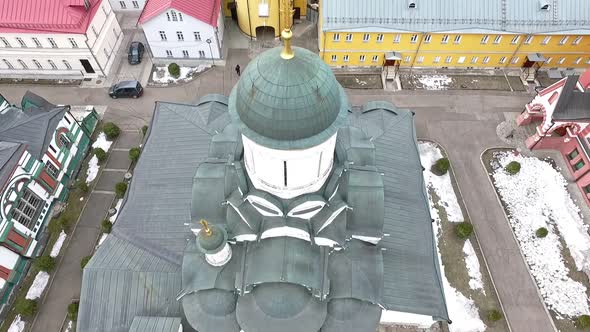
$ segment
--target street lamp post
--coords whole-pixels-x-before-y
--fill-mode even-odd
[[[207,38],[209,39],[206,39],[207,44],[209,45],[210,53],[212,60],[212,66],[215,66],[214,58],[212,52],[211,44],[212,42],[211,38]]]

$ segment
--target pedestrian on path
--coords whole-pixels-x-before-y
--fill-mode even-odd
[[[242,75],[241,74],[241,69],[239,63],[237,66],[236,64],[235,70],[238,76]]]

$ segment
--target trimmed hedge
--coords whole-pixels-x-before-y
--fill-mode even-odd
[[[123,198],[126,192],[127,188],[127,183],[125,182],[120,182],[115,185],[115,189],[116,197],[119,198]]]
[[[148,128],[147,124],[146,126],[145,124],[142,128],[142,132],[144,136],[146,135]]]
[[[513,175],[517,174],[520,171],[521,167],[520,163],[516,161],[512,161],[505,167],[505,171],[510,174]]]
[[[168,65],[168,70],[169,74],[175,78],[179,78],[180,76],[180,69],[179,65],[175,63],[172,63]]]
[[[14,307],[17,314],[27,317],[33,317],[37,311],[38,307],[37,302],[36,300],[28,299],[20,299],[18,300],[17,300]]]
[[[101,231],[104,233],[110,233],[112,229],[113,224],[111,223],[109,219],[104,219],[101,223]]]
[[[48,228],[49,232],[53,234],[57,234],[61,233],[62,230],[67,231],[69,226],[69,221],[66,217],[62,216],[63,217],[52,219],[49,223]]]
[[[543,238],[547,236],[548,234],[548,230],[544,227],[539,227],[541,228],[537,229],[535,233],[538,238]]]
[[[84,269],[84,268],[87,264],[91,258],[92,256],[90,255],[88,256],[86,256],[81,259],[80,265],[82,270]]]
[[[493,322],[501,320],[503,317],[501,313],[498,310],[494,309],[489,311],[487,316],[488,320]]]
[[[98,160],[99,163],[103,163],[107,158],[106,152],[101,148],[95,148],[93,151],[95,155]]]
[[[470,236],[473,231],[473,225],[467,222],[461,222],[456,225],[455,230],[457,236],[462,239],[466,239]]]
[[[89,192],[89,187],[85,180],[78,180],[76,184],[76,186],[81,192],[85,194]],[[97,158],[98,160],[98,157]]]
[[[447,173],[450,166],[450,162],[449,162],[448,158],[440,158],[433,164],[431,168],[431,172],[439,176],[441,176]]]
[[[141,152],[140,148],[136,147],[135,148],[131,148],[129,151],[129,157],[132,162],[137,162],[141,153]]]
[[[70,304],[69,303],[67,310],[68,311],[67,314],[69,320],[73,321],[77,321],[79,307],[79,303],[78,302],[74,302]]]
[[[120,133],[120,129],[117,125],[112,122],[106,122],[103,127],[103,131],[106,135],[107,139],[112,140],[118,137]]]
[[[47,255],[45,255],[39,257],[35,259],[33,265],[34,263],[35,268],[41,271],[47,272],[51,272],[55,267],[55,259]]]

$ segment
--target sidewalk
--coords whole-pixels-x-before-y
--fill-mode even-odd
[[[99,176],[93,183],[92,192],[87,196],[85,205],[76,225],[64,244],[65,250],[58,263],[47,290],[39,306],[39,311],[29,330],[36,332],[59,331],[71,300],[80,296],[82,273],[80,262],[83,257],[92,254],[98,237],[101,233],[100,226],[101,222],[105,217],[115,198],[114,183],[121,181],[130,164],[127,150],[140,144],[141,134],[135,129],[134,131],[122,131],[120,136],[113,144],[109,152],[108,160],[101,168]]]

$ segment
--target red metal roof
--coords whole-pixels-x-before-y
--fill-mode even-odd
[[[89,0],[90,6],[87,11],[84,6],[84,0],[0,0],[0,32],[17,33],[77,33],[82,34],[86,32],[89,24],[103,1],[108,0]]]
[[[218,18],[221,7],[221,0],[148,0],[139,19],[140,24],[144,23],[170,8],[174,9],[208,24],[216,28],[218,24]]]
[[[587,91],[589,88],[590,90],[590,68],[589,68],[579,77],[579,81],[585,91]]]

